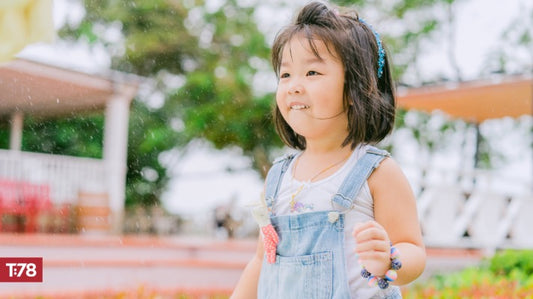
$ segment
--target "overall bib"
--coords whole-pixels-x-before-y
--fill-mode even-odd
[[[270,219],[272,224],[279,236],[279,242],[277,246],[275,263],[271,264],[264,259],[259,280],[258,291],[258,299],[347,299],[351,298],[346,271],[346,267],[344,247],[344,232],[345,214],[357,203],[353,202],[363,185],[372,172],[389,153],[371,146],[350,171],[332,199],[332,210],[305,213],[294,215],[275,216],[272,210],[284,174],[288,168],[293,155],[287,156],[275,162],[268,174],[266,181],[265,200],[270,212]],[[385,290],[380,290],[376,287],[376,298],[402,298],[398,287],[391,286]]]

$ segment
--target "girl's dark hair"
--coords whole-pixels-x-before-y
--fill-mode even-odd
[[[345,70],[344,103],[348,118],[348,137],[343,141],[343,146],[351,144],[352,149],[361,143],[373,144],[382,140],[392,131],[395,115],[395,98],[388,58],[386,53],[382,76],[378,78],[377,74],[378,66],[378,45],[372,29],[362,23],[356,12],[346,13],[339,13],[336,9],[319,2],[312,2],[304,7],[300,12],[295,22],[281,30],[276,37],[272,49],[272,63],[278,79],[283,49],[293,37],[303,34],[317,57],[319,56],[315,41],[320,40],[325,43],[332,55],[340,59]],[[277,104],[274,109],[274,120],[277,131],[281,138],[288,146],[302,150],[306,148],[305,138],[294,132],[283,118]]]

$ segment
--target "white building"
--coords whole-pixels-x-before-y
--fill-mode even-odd
[[[135,76],[114,72],[107,76],[97,76],[22,59],[18,59],[0,65],[0,118],[11,120],[9,150],[0,150],[0,215],[11,212],[25,215],[29,218],[34,218],[38,212],[31,213],[29,209],[49,208],[82,204],[88,208],[79,212],[92,214],[94,219],[86,219],[86,229],[120,232],[124,213],[129,106],[136,94],[139,81]],[[91,111],[105,114],[105,122],[102,159],[84,158],[23,152],[21,147],[24,117],[28,115],[39,117],[60,117],[80,115]],[[31,199],[38,203],[28,204],[27,188],[22,186],[33,186],[41,195],[34,193]],[[90,134],[90,132],[79,132],[79,134]],[[36,229],[27,227],[28,232]],[[61,217],[60,213],[54,217]]]

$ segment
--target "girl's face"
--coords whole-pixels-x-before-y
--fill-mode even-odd
[[[343,102],[344,72],[343,65],[339,59],[331,54],[325,43],[320,40],[313,40],[319,57],[313,52],[306,37],[297,35],[288,42],[283,49],[279,77],[279,81],[276,96],[276,103],[284,119],[296,133],[305,137],[307,142],[317,138],[330,137],[340,134],[339,138],[344,139],[348,133],[347,128],[348,124],[347,117]]]

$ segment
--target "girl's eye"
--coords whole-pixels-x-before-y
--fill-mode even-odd
[[[310,71],[306,74],[309,76],[314,76],[320,74],[318,72],[314,71]]]
[[[280,78],[288,78],[290,76],[289,73],[282,73],[280,76]]]

